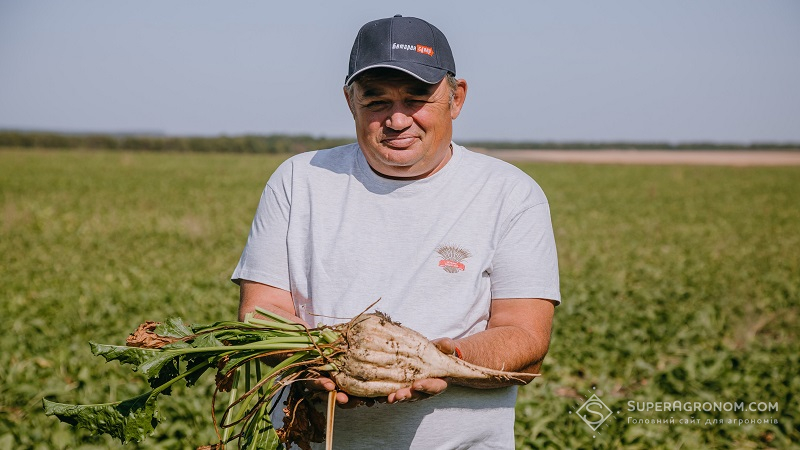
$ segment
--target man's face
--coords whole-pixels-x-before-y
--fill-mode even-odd
[[[381,175],[392,178],[418,179],[432,175],[446,164],[451,155],[452,122],[459,114],[466,95],[466,82],[460,79],[451,101],[450,97],[451,89],[445,79],[432,86],[400,71],[389,69],[373,69],[362,76],[355,82],[351,98],[345,93],[355,121],[358,142],[370,166]]]

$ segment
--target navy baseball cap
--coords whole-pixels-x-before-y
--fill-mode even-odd
[[[443,33],[433,25],[419,18],[398,16],[372,21],[364,25],[359,31],[350,54],[349,69],[345,84],[350,85],[356,76],[367,70],[375,68],[389,68],[403,71],[429,84],[439,83],[449,71],[455,76],[455,64],[449,44]]]

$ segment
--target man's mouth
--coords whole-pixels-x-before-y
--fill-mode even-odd
[[[389,147],[399,149],[403,149],[407,148],[411,146],[416,142],[417,138],[414,136],[400,136],[384,138],[381,142],[385,145]]]

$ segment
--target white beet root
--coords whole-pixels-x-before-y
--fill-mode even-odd
[[[460,380],[500,380],[524,383],[539,375],[534,374],[507,372],[476,366],[451,355],[444,354],[422,334],[394,322],[385,313],[362,314],[340,330],[345,337],[344,352],[336,358],[337,371],[332,373],[332,377],[341,390],[351,395],[362,397],[383,397],[402,388],[411,386],[415,380],[430,378],[446,378],[456,382]]]

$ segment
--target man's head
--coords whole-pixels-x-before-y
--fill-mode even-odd
[[[467,90],[466,81],[455,79],[455,65],[449,45],[443,34],[429,23],[417,18],[396,16],[371,22],[361,27],[352,49],[348,74],[345,81],[345,96],[355,121],[359,145],[373,170],[384,176],[410,179],[428,177],[445,165],[451,156],[452,121],[459,115]]]

